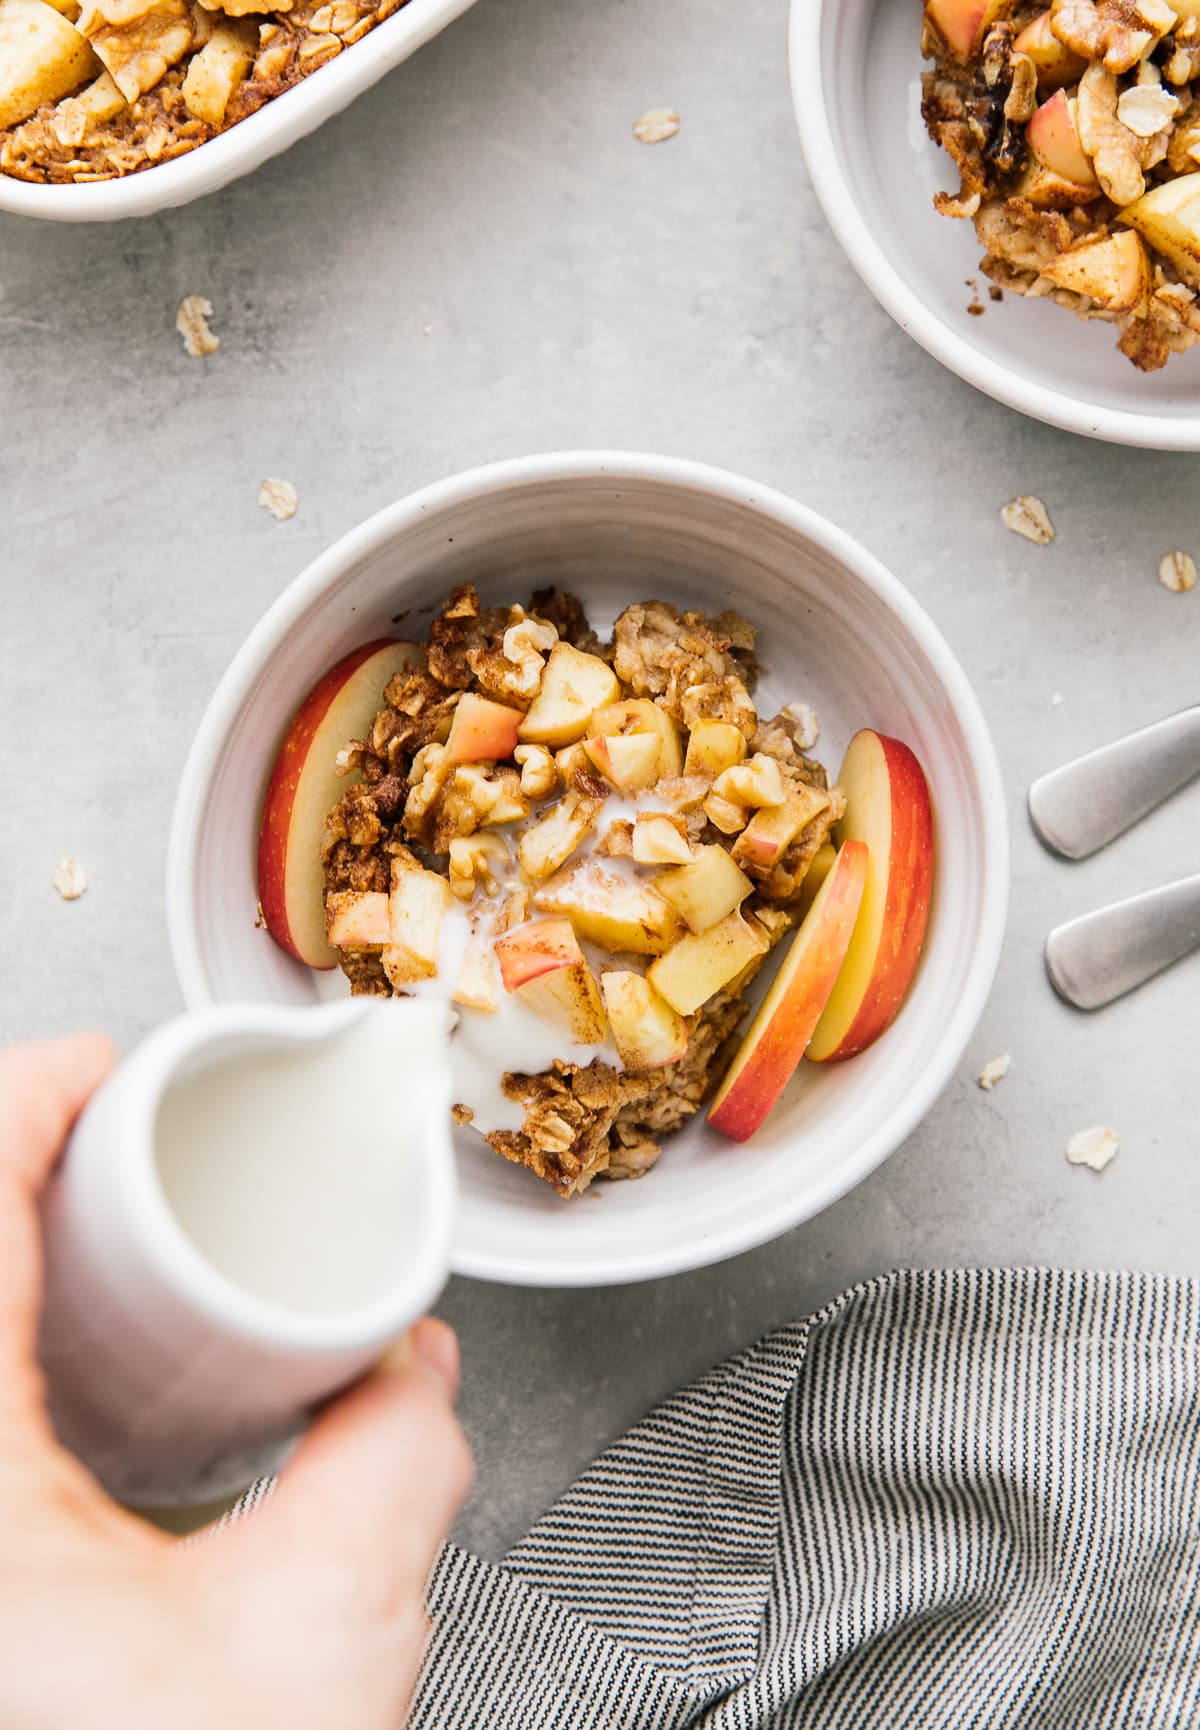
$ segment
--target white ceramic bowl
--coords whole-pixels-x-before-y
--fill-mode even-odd
[[[50,220],[85,222],[144,216],[192,201],[252,171],[321,125],[467,10],[476,0],[409,0],[396,13],[311,75],[233,127],[185,155],[124,178],[81,185],[38,185],[0,174],[0,210]]]
[[[651,596],[715,610],[735,605],[760,627],[763,708],[801,697],[816,706],[823,725],[818,753],[835,773],[852,731],[869,723],[910,741],[930,777],[938,824],[938,871],[927,945],[911,995],[896,1023],[876,1046],[847,1065],[805,1066],[756,1138],[740,1147],[708,1130],[701,1117],[670,1141],[657,1167],[642,1182],[594,1185],[592,1194],[568,1204],[464,1130],[459,1146],[460,1210],[454,1260],[458,1272],[513,1283],[562,1286],[614,1284],[707,1264],[770,1239],[819,1211],[876,1167],[911,1131],[948,1081],[980,1014],[998,958],[1007,907],[1008,859],[1004,798],[996,758],[976,700],[944,639],[901,584],[835,527],[787,498],[725,472],[663,457],[586,453],[527,458],[484,468],[435,485],[379,513],[324,554],[276,601],[237,654],[203,718],[181,781],[169,848],[167,915],[176,970],[188,1006],[243,1000],[301,1004],[346,989],[340,974],[313,975],[254,928],[257,829],[265,779],[286,722],[322,671],[356,644],[406,627],[417,636],[452,584],[474,580],[487,602],[520,598],[550,582],[575,590],[602,631],[626,603]]]
[[[1054,304],[1029,302],[1008,294],[1002,304],[991,303],[978,270],[981,254],[971,222],[941,218],[931,205],[935,190],[958,185],[949,159],[929,140],[920,113],[920,0],[792,0],[790,56],[794,104],[810,175],[829,222],[858,274],[903,329],[952,371],[1003,403],[1063,429],[1123,444],[1170,450],[1200,450],[1200,353],[1174,357],[1158,374],[1142,375],[1116,350],[1114,329],[1102,323],[1085,324]],[[967,278],[980,278],[985,315],[969,316]]]

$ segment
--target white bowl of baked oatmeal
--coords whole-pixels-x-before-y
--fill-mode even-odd
[[[152,214],[210,193],[256,168],[320,126],[470,8],[475,0],[281,0],[270,6],[249,0],[0,0],[0,210],[51,220],[104,221]]]
[[[978,703],[944,639],[901,583],[839,530],[792,500],[723,471],[658,456],[588,453],[515,459],[434,485],[371,518],[318,559],[274,604],[235,657],[202,720],[182,778],[171,834],[167,902],[175,969],[188,1005],[249,1000],[303,1005],[356,990],[433,992],[453,968],[460,1086],[458,1272],[513,1283],[567,1286],[628,1282],[707,1264],[759,1244],[814,1215],[875,1168],[911,1131],[948,1081],[983,1007],[999,954],[1007,903],[1007,836],[1001,775]],[[902,752],[932,823],[904,872],[926,872],[915,975],[890,1026],[851,1061],[804,1062],[749,1138],[709,1103],[749,1018],[740,995],[758,1001],[819,871],[833,864],[798,932],[804,934],[851,856],[846,747],[854,736]],[[464,959],[482,931],[488,982]],[[892,834],[906,795],[891,781]],[[513,1022],[505,993],[528,1002]]]
[[[1112,442],[1168,450],[1200,450],[1200,265],[1200,227],[1191,242],[1189,194],[1200,185],[1200,108],[1200,17],[1190,0],[1140,0],[1148,19],[1131,21],[1134,0],[862,0],[792,0],[790,54],[794,103],[808,169],[828,220],[855,270],[901,327],[947,367],[997,400],[1052,425]]]

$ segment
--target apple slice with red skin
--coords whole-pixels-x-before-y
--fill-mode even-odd
[[[867,882],[859,915],[843,967],[806,1054],[816,1062],[846,1059],[865,1049],[885,1031],[900,1009],[918,963],[924,939],[933,885],[934,859],[933,810],[925,774],[909,746],[867,728],[853,737],[837,779],[848,801],[837,833],[843,845],[851,839],[865,842],[869,853]]]
[[[603,1043],[607,1027],[600,991],[568,918],[533,920],[496,939],[495,948],[504,988],[535,1012],[564,1024],[574,1042],[582,1046]]]
[[[833,990],[852,938],[868,876],[868,849],[862,841],[850,840],[843,845],[790,945],[783,962],[708,1110],[708,1122],[736,1141],[745,1141],[759,1128],[780,1097],[796,1069]]]
[[[446,761],[454,763],[499,762],[511,759],[518,743],[518,729],[524,719],[524,712],[468,691],[460,699],[454,710],[446,746]]]
[[[336,756],[353,740],[367,736],[392,675],[423,660],[423,649],[409,642],[376,640],[348,654],[322,677],[293,716],[271,771],[264,800],[258,851],[258,896],[268,932],[281,947],[312,968],[326,970],[337,965],[338,955],[327,939],[321,846],[326,818],[353,779],[336,774]]]
[[[1005,0],[927,0],[925,11],[928,18],[936,27],[957,59],[966,62],[981,41],[986,29],[1003,10]]]
[[[1079,134],[1074,103],[1065,90],[1060,88],[1035,111],[1028,124],[1027,137],[1030,148],[1038,161],[1065,180],[1085,188],[1095,187],[1097,183],[1091,159],[1084,148]]]

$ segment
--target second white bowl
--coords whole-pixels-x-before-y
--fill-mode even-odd
[[[998,960],[1007,904],[1008,862],[1004,795],[993,749],[974,695],[942,636],[900,583],[839,530],[789,499],[725,472],[663,457],[587,453],[528,458],[475,471],[429,488],[378,514],[328,551],[281,595],[235,657],[201,723],[180,786],[169,851],[167,913],[176,970],[189,1006],[244,1000],[303,1004],[347,989],[341,975],[316,975],[289,959],[255,923],[257,834],[264,784],[287,720],[325,668],[356,645],[382,634],[424,636],[431,613],[455,583],[476,582],[486,603],[526,598],[532,589],[554,583],[577,592],[601,631],[628,602],[651,597],[715,611],[734,606],[760,627],[762,710],[799,698],[813,703],[823,724],[818,754],[835,774],[851,733],[870,724],[910,742],[928,773],[937,813],[938,868],[926,950],[910,998],[885,1038],[853,1062],[802,1069],[754,1140],[738,1147],[709,1129],[701,1117],[668,1142],[660,1162],[641,1182],[593,1185],[591,1193],[567,1204],[464,1130],[459,1139],[460,1207],[454,1261],[459,1272],[513,1283],[560,1286],[614,1284],[703,1265],[759,1244],[816,1213],[875,1168],[911,1131],[948,1081],[979,1016]]]

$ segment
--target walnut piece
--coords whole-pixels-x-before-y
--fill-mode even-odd
[[[1124,207],[1143,195],[1145,184],[1137,139],[1118,117],[1117,79],[1103,64],[1089,66],[1080,81],[1076,110],[1077,130],[1085,152],[1091,157],[1095,173],[1105,194],[1117,205]]]
[[[200,358],[216,351],[220,344],[220,339],[209,328],[207,320],[213,316],[213,307],[206,297],[193,295],[185,298],[181,303],[177,313],[176,328],[182,337],[186,353],[193,358]]]

